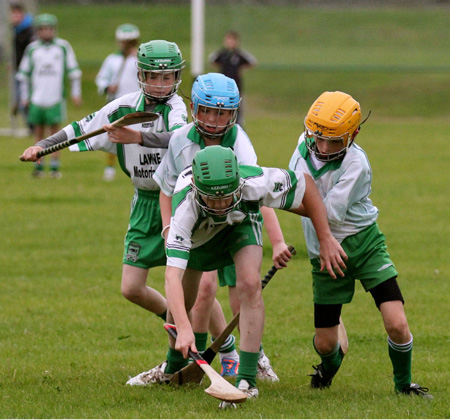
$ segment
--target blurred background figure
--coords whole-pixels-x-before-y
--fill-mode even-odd
[[[69,42],[56,36],[58,21],[55,15],[44,13],[35,17],[35,26],[37,39],[29,44],[26,48],[17,73],[17,79],[20,83],[20,96],[22,106],[28,107],[28,121],[33,127],[33,132],[35,143],[44,138],[47,127],[51,136],[59,131],[60,124],[66,120],[65,79],[69,79],[71,83],[71,97],[74,105],[81,106],[81,72],[74,52]],[[59,152],[51,154],[50,173],[51,178],[61,178]],[[33,176],[39,178],[45,176],[43,159],[35,163]]]
[[[211,53],[208,59],[210,64],[221,73],[235,80],[241,96],[241,101],[237,118],[237,123],[242,126],[244,126],[244,108],[242,74],[244,70],[254,67],[257,63],[256,58],[251,54],[240,47],[240,38],[238,33],[234,31],[227,31],[223,40],[223,47],[215,52]]]
[[[95,81],[100,95],[106,95],[107,103],[126,94],[138,91],[140,89],[136,75],[137,74],[136,61],[140,35],[140,31],[138,27],[132,24],[123,24],[118,26],[115,33],[115,37],[119,47],[118,51],[107,56],[103,62]],[[106,165],[103,176],[105,181],[110,181],[114,180],[116,172],[115,166],[116,158],[115,154],[108,153],[106,159]]]
[[[26,47],[35,39],[33,24],[33,18],[31,14],[27,13],[24,4],[18,0],[10,1],[10,21],[12,25],[13,38],[13,53],[12,64],[15,82],[14,99],[12,110],[13,117],[16,117],[20,112],[23,116],[29,128],[31,135],[33,127],[27,123],[27,108],[21,105],[19,93],[19,81],[15,78],[22,58]]]

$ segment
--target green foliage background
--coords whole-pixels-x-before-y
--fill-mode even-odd
[[[407,8],[331,9],[289,7],[208,5],[206,9],[206,55],[218,47],[227,28],[240,31],[243,45],[259,59],[259,65],[245,74],[246,128],[258,154],[260,165],[287,167],[302,127],[304,117],[313,100],[325,90],[343,90],[361,102],[364,115],[373,111],[357,140],[370,157],[374,174],[372,199],[380,210],[379,222],[398,270],[410,326],[414,335],[413,380],[430,387],[435,399],[431,402],[395,396],[384,328],[371,298],[358,284],[353,303],[344,307],[343,314],[351,344],[349,353],[330,390],[319,392],[309,389],[309,374],[318,360],[310,343],[313,335],[312,297],[309,267],[299,219],[291,214],[277,212],[287,241],[299,251],[287,269],[280,271],[265,291],[266,319],[264,346],[281,380],[275,384],[259,383],[260,398],[232,411],[218,411],[216,401],[203,393],[205,386],[178,389],[158,386],[145,389],[125,388],[126,379],[163,361],[168,343],[160,320],[125,300],[120,293],[122,242],[127,226],[132,186],[124,175],[107,184],[102,179],[105,156],[99,153],[74,154],[63,152],[63,179],[30,179],[31,165],[18,162],[18,157],[33,139],[0,138],[1,191],[0,246],[0,418],[449,418],[448,349],[449,249],[449,175],[450,25],[448,9]],[[188,6],[61,6],[41,9],[59,16],[59,35],[72,43],[83,71],[83,108],[69,107],[69,120],[79,119],[104,105],[96,92],[94,79],[103,58],[115,48],[113,37],[116,26],[129,21],[141,27],[142,41],[159,38],[177,41],[188,63],[190,59],[190,15]],[[151,271],[149,283],[163,292],[163,267]],[[271,248],[265,237],[263,271],[271,267]],[[182,90],[188,97],[192,80],[186,67]],[[225,289],[218,291],[227,317],[231,318]],[[8,117],[4,112],[0,119],[4,123]]]

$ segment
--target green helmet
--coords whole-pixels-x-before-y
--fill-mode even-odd
[[[58,23],[57,17],[56,16],[52,14],[45,13],[37,16],[34,20],[34,26],[37,28],[49,26],[47,27],[56,27]]]
[[[239,171],[239,167],[236,156],[232,150],[218,145],[213,146],[209,146],[197,152],[192,163],[193,179],[193,187],[196,193],[195,198],[198,204],[206,211],[210,213],[214,213],[211,208],[207,207],[202,196],[212,199],[225,199],[231,197],[233,198],[230,206],[220,210],[220,214],[225,214],[230,212],[242,199],[240,192],[244,185],[240,178]]]
[[[163,40],[154,40],[140,45],[137,55],[137,66],[139,73],[139,82],[141,90],[146,97],[154,101],[161,102],[165,102],[176,93],[181,82],[181,71],[185,65],[181,52],[176,43]],[[167,89],[169,85],[161,83],[161,78],[168,74],[174,74],[173,82],[169,91]],[[160,74],[159,82],[152,80],[151,85],[147,79],[147,73]],[[153,87],[153,92],[150,91],[151,87]]]
[[[136,40],[140,37],[140,33],[139,29],[136,25],[130,24],[123,24],[119,26],[118,26],[116,30],[115,35],[117,41],[129,41]]]

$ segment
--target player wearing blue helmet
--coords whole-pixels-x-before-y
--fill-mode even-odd
[[[219,139],[235,125],[237,117],[240,100],[240,96],[238,88],[234,80],[217,73],[210,73],[196,79],[193,85],[191,99],[192,100],[191,111],[195,127],[200,134],[210,139]]]
[[[239,164],[257,166],[257,157],[252,144],[246,133],[236,122],[240,99],[239,91],[234,80],[218,73],[210,73],[196,77],[191,94],[191,110],[193,122],[177,130],[171,138],[168,150],[153,178],[161,188],[160,201],[163,228],[162,234],[166,240],[169,231],[172,212],[172,198],[178,177],[185,168],[191,165],[196,152],[210,146],[217,145],[232,148]],[[217,337],[227,325],[222,312],[219,317],[213,304],[217,288],[216,272],[208,272],[203,274],[195,306],[192,311],[197,351],[205,350],[208,327],[212,335]],[[262,227],[263,218],[273,249],[273,261],[277,268],[285,267],[291,255],[285,242],[274,209],[262,206],[259,221]],[[166,361],[158,366],[129,380],[139,385],[166,381],[174,373],[184,366],[185,360],[170,349]],[[234,345],[234,338],[231,334],[220,351],[223,376],[236,376],[239,363],[239,358]],[[256,363],[258,367],[258,378],[277,382],[278,378],[271,366],[269,360],[261,348],[259,352],[245,354],[244,359],[240,358],[241,367],[251,359],[250,364]],[[230,302],[233,312],[240,311],[240,300],[236,290],[236,277],[233,265],[219,271],[220,286],[229,286]]]

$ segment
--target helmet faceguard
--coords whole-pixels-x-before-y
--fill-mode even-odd
[[[219,138],[232,128],[236,121],[240,100],[239,90],[235,81],[230,78],[218,73],[209,73],[205,75],[198,76],[193,85],[191,94],[192,106],[192,118],[197,131],[203,136],[212,139]],[[209,112],[217,113],[216,121],[218,121],[220,116],[223,111],[230,111],[230,118],[222,125],[208,125],[206,122],[199,119],[199,112],[202,108],[201,107],[207,108]]]
[[[305,130],[304,134],[306,146],[310,153],[315,155],[318,160],[326,162],[342,159],[353,142],[360,129],[361,121],[361,111],[359,103],[349,95],[342,92],[337,91],[335,92],[324,92],[314,103],[309,110],[304,122]]]
[[[211,214],[222,216],[228,214],[238,205],[242,198],[241,191],[244,185],[239,176],[239,168],[235,154],[230,148],[226,148],[219,146],[209,146],[204,149],[196,153],[192,165],[193,175],[192,182],[192,186],[195,192],[195,199],[199,206],[205,211]],[[215,202],[219,205],[211,207]]]
[[[140,45],[137,56],[138,80],[141,90],[146,97],[151,100],[157,102],[164,102],[171,98],[177,91],[181,82],[181,70],[185,67],[185,62],[182,58],[181,52],[176,43],[160,40],[155,40]]]

